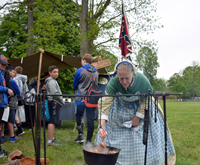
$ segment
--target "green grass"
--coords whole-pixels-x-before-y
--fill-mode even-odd
[[[177,161],[176,165],[199,165],[200,163],[200,110],[200,102],[183,102],[171,101],[167,101],[166,107],[167,111],[167,120],[173,139],[173,141],[177,156]]]
[[[174,144],[177,156],[177,161],[176,165],[200,165],[200,106],[200,102],[187,102],[167,101],[166,107],[167,109],[167,121],[172,134]],[[82,144],[75,144],[74,140],[77,136],[77,130],[73,132],[75,121],[63,121],[62,125],[55,130],[55,138],[61,140],[59,146],[47,146],[46,153],[50,161],[49,165],[85,165],[83,153],[82,148]],[[34,148],[31,131],[26,129],[25,134],[20,137],[23,139],[14,143],[10,143],[9,141],[2,145],[3,150],[12,151],[19,149],[28,157],[34,157]],[[43,129],[41,129],[41,157],[44,157],[43,142]],[[95,130],[93,138],[93,142],[96,135],[97,128],[98,122],[95,122]],[[8,161],[7,157],[0,159],[0,164],[4,163],[4,161]],[[86,125],[85,127],[85,136],[86,134]]]

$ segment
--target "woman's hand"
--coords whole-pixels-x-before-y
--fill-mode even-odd
[[[103,140],[107,135],[107,131],[102,128],[99,128],[99,135]]]
[[[136,116],[132,119],[132,125],[134,126],[138,126],[140,118]]]

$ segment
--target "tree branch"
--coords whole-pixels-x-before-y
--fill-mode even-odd
[[[100,10],[99,9],[100,4],[99,6],[98,4],[96,11]],[[101,4],[102,2],[102,0],[98,3]]]
[[[99,43],[95,45],[97,46],[97,47],[101,45],[110,41],[116,40],[120,38],[111,38],[107,40]],[[141,47],[141,43],[139,41],[133,40],[131,41],[138,43],[136,44],[140,46],[138,47]]]
[[[99,11],[99,12],[92,16],[91,19],[96,19],[102,15],[104,11],[110,3],[111,0],[107,0],[104,5]]]
[[[103,24],[100,26],[102,27],[108,22],[116,18],[121,15],[123,14],[121,13],[111,18]],[[138,8],[143,4],[145,4],[145,2],[140,3],[137,7],[134,7],[124,12],[129,12],[133,10],[137,10],[135,9]]]
[[[111,38],[106,41],[101,42],[96,45],[97,46],[101,45],[102,44],[106,43],[113,40],[120,39],[118,38]]]
[[[122,14],[118,14],[118,15],[111,18],[100,26],[100,29],[102,27],[109,22],[114,19],[121,15]]]
[[[102,27],[109,22],[114,19],[122,15],[122,13],[119,14],[111,18],[107,21],[100,26]],[[129,12],[136,9],[134,8],[136,7],[133,8],[126,11]]]
[[[79,12],[79,18],[81,13],[80,12],[79,3],[78,5],[78,0],[76,0],[78,12]]]
[[[22,4],[24,2],[15,2],[11,3],[6,3],[2,6],[0,6],[0,10],[1,10],[8,5],[18,4]]]

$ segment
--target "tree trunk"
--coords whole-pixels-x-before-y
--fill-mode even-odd
[[[88,53],[92,55],[93,53],[93,40],[88,40]]]
[[[87,37],[86,35],[88,27],[88,23],[87,22],[89,21],[85,20],[89,17],[87,17],[88,13],[88,0],[82,0],[82,4],[80,16],[80,21],[81,33],[82,37],[80,45],[80,53],[81,57],[86,53],[88,52],[89,54],[88,50],[88,46]]]
[[[93,45],[94,47],[93,43],[94,39],[93,41],[92,37],[88,38],[87,39],[87,49],[88,53],[92,55],[93,53]],[[89,23],[88,26],[87,30],[90,31],[91,29],[91,27]]]
[[[27,0],[28,10],[28,40],[27,40],[30,45],[28,48],[28,54],[27,54],[28,56],[34,54],[34,49],[33,45],[34,43],[33,38],[33,34],[31,33],[31,29],[33,29],[33,1],[35,0]]]

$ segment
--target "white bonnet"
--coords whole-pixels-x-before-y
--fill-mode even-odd
[[[125,61],[121,61],[117,63],[116,64],[114,70],[114,77],[117,73],[117,69],[120,65],[125,63],[132,67],[132,69],[135,73],[137,70],[134,64],[129,60],[123,60]]]

